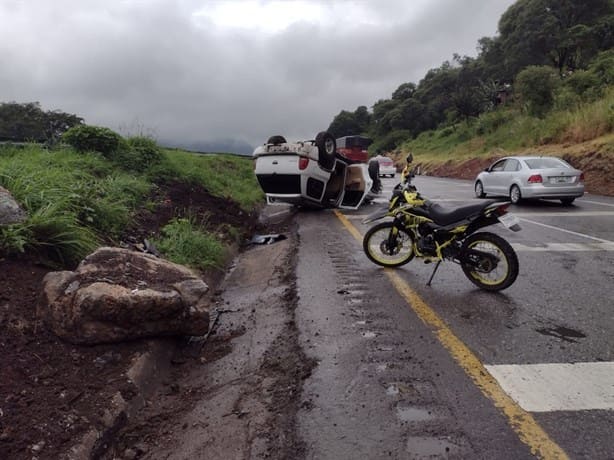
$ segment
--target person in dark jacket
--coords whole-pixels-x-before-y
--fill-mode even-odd
[[[381,181],[379,177],[379,161],[375,158],[371,158],[368,163],[368,171],[370,178],[374,181],[371,190],[372,192],[377,193],[381,192],[382,186]]]

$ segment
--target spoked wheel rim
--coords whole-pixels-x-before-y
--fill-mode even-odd
[[[406,263],[413,258],[414,254],[413,249],[413,240],[411,236],[403,231],[398,231],[391,239],[391,227],[387,226],[376,229],[373,231],[365,242],[365,250],[373,262],[383,266],[397,266]]]
[[[472,277],[484,285],[495,286],[504,282],[508,276],[510,271],[510,267],[506,257],[502,250],[496,245],[488,241],[479,240],[469,245],[469,248],[489,253],[497,258],[498,262],[494,264],[489,259],[485,258],[479,267],[471,267],[468,271]]]

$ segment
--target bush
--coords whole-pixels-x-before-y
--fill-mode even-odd
[[[551,109],[554,101],[554,91],[558,82],[555,69],[548,66],[528,66],[517,75],[515,89],[521,100],[530,114],[535,116],[542,117]]]
[[[567,77],[564,83],[564,87],[568,88],[585,101],[593,100],[600,96],[600,82],[598,76],[591,72],[579,70]]]
[[[614,50],[609,50],[599,53],[589,66],[589,71],[598,78],[599,81],[602,86],[606,86],[614,84]]]
[[[152,166],[161,162],[163,156],[162,151],[158,146],[155,141],[149,138],[140,136],[127,139],[126,148],[122,148],[117,151],[113,157],[113,161],[124,170],[136,172],[143,172]]]
[[[369,146],[369,152],[378,154],[384,152],[390,152],[401,145],[405,141],[412,138],[411,132],[407,130],[396,130],[387,134],[383,137],[377,140]]]
[[[514,118],[514,113],[508,110],[498,109],[493,111],[484,113],[478,118],[476,126],[476,133],[479,135],[484,135],[494,133],[498,129],[508,123],[512,122]]]
[[[99,152],[105,157],[110,159],[118,152],[125,142],[121,136],[108,128],[86,125],[79,125],[71,128],[62,135],[62,140],[73,147],[77,151],[82,153],[92,151]]]

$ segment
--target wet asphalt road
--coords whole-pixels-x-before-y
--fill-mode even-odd
[[[614,303],[612,299],[614,274],[614,198],[586,195],[567,208],[555,202],[524,203],[510,208],[521,219],[522,231],[515,234],[498,225],[487,229],[503,235],[516,249],[520,263],[520,275],[513,286],[499,294],[480,291],[465,278],[459,265],[443,263],[429,288],[426,284],[433,267],[416,260],[394,272],[412,295],[403,297],[386,271],[368,261],[359,243],[333,211],[298,213],[300,242],[297,281],[299,304],[296,314],[304,350],[319,362],[311,377],[305,381],[299,418],[299,435],[308,443],[308,458],[320,459],[387,458],[566,458],[614,459],[614,440],[610,434],[614,423]],[[474,200],[471,181],[418,177],[414,181],[423,195],[451,207]],[[361,220],[376,208],[377,204],[342,213],[362,235],[367,230]],[[446,330],[439,329],[419,317],[420,311],[435,315]],[[394,180],[384,178],[385,196],[389,196]]]

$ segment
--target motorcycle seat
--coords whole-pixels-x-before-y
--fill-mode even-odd
[[[428,215],[435,223],[441,226],[446,226],[463,220],[469,217],[479,213],[492,204],[497,202],[497,200],[487,200],[482,202],[463,206],[451,209],[445,207],[437,203],[433,202],[427,203]]]

